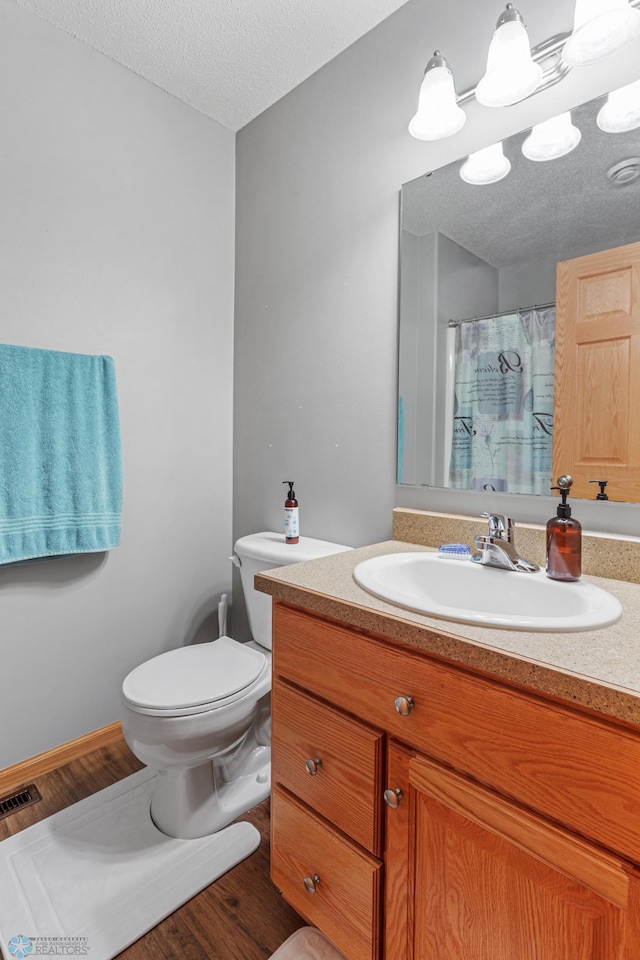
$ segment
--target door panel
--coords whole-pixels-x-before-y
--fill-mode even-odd
[[[420,755],[407,756],[406,749],[390,745],[389,773],[405,780],[408,788],[401,802],[405,804],[404,819],[393,820],[389,812],[388,882],[393,878],[393,888],[386,891],[387,930],[386,941],[388,956],[395,958],[401,955],[399,944],[404,930],[406,958],[418,960],[555,960],[640,960],[638,929],[639,884],[635,873],[623,860],[557,826],[525,808]],[[410,851],[406,874],[390,865],[392,856],[401,854],[405,841]]]
[[[640,361],[640,242],[560,263],[557,269],[557,309],[553,466],[554,483],[562,473],[572,474],[574,481],[572,496],[593,500],[598,489],[589,480],[608,480],[608,496],[615,501],[640,502]]]

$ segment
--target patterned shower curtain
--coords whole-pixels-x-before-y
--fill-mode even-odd
[[[508,315],[463,322],[456,330],[455,386],[453,436],[450,471],[450,487],[531,494],[548,494],[551,483],[551,464],[553,429],[554,357],[555,341],[555,307],[541,309],[535,308]]]

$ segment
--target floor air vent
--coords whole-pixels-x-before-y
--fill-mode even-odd
[[[17,791],[8,796],[0,797],[0,820],[21,809],[40,801],[41,797],[35,785],[35,783],[28,786],[22,787]]]

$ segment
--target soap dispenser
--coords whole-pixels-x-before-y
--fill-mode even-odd
[[[286,544],[299,544],[299,503],[295,496],[295,492],[293,488],[293,481],[283,481],[284,485],[288,485],[289,489],[284,506],[285,540]]]
[[[581,574],[581,547],[582,531],[581,524],[571,516],[571,508],[567,503],[567,497],[573,481],[571,476],[564,475],[558,478],[558,486],[550,488],[554,490],[559,490],[562,501],[557,508],[557,516],[549,520],[546,527],[546,572],[548,577],[562,581],[574,581],[579,579]]]

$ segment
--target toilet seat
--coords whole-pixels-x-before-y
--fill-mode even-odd
[[[216,709],[247,695],[270,668],[267,659],[262,653],[224,635],[212,642],[174,649],[149,660],[134,669],[123,682],[122,691],[127,705],[135,712],[155,716],[184,716]]]

